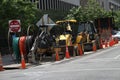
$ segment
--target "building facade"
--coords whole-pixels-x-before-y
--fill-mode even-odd
[[[83,6],[87,5],[88,0],[80,0],[80,6],[85,7]]]
[[[37,1],[38,5],[37,3],[37,7],[41,10],[59,10],[66,11],[72,8],[73,7],[77,7],[79,5],[78,2],[79,0],[31,0],[31,2],[36,2]],[[81,2],[79,2],[79,3],[80,3]]]
[[[96,0],[100,5],[102,7],[106,10],[112,10],[110,9],[116,10],[114,11],[120,10],[120,0]],[[88,0],[80,0],[80,5],[83,6],[87,5]]]
[[[60,0],[64,2],[65,2],[78,6],[80,5],[80,0]]]
[[[112,10],[110,9],[116,10],[114,11],[120,10],[120,0],[97,0],[102,7],[106,10]]]
[[[71,9],[73,7],[81,6],[85,6],[87,4],[88,0],[31,0],[31,2],[33,2],[37,1],[38,2],[38,6],[37,7],[42,10],[61,10],[65,11]],[[111,8],[114,10],[120,10],[120,0],[95,0],[106,10],[111,10]]]

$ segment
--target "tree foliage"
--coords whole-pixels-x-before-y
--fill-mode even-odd
[[[114,17],[115,25],[115,29],[116,29],[120,28],[120,11],[116,11],[112,10],[108,11],[104,10],[96,1],[97,0],[88,0],[88,2],[86,6],[82,7],[81,6],[72,8],[66,18],[67,19],[76,19],[78,21],[88,21],[93,20],[97,18],[112,17]]]
[[[0,33],[0,34],[4,34],[5,32],[5,35],[8,30],[9,24],[8,26],[8,21],[13,19],[17,19],[21,21],[21,23],[22,31],[23,31],[25,32],[29,24],[33,24],[36,23],[36,22],[41,14],[41,12],[37,9],[35,4],[31,3],[30,1],[24,0],[1,0],[0,3],[0,25],[1,23],[0,28],[1,28],[0,30],[2,30]]]
[[[97,18],[109,16],[111,16],[109,12],[105,11],[96,1],[97,0],[88,0],[88,2],[86,6],[82,7],[80,6],[76,8],[72,8],[70,11],[70,12],[67,16],[66,18],[69,19],[75,19],[79,21],[86,21],[93,20]]]
[[[120,11],[116,11],[118,12],[114,12],[114,15],[113,13],[115,20],[115,24],[116,22],[115,26],[118,30],[119,27],[120,30]]]

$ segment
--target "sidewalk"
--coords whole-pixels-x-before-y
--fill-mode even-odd
[[[3,68],[7,70],[12,69],[21,69],[21,64],[20,63],[18,64],[14,62],[16,61],[13,60],[11,55],[4,55],[3,57],[2,55],[2,60]],[[33,65],[29,63],[26,63],[26,68],[32,67]]]
[[[6,55],[2,56],[2,62],[3,66],[13,64],[15,64],[14,60],[13,60],[11,55],[9,54],[10,55]]]

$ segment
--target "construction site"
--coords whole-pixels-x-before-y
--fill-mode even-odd
[[[34,28],[34,25],[29,25],[26,34],[27,32],[27,34],[23,36],[19,36],[19,32],[21,28],[19,24],[19,21],[15,20],[13,20],[9,22],[10,26],[8,33],[9,48],[11,55],[8,55],[9,58],[7,60],[4,56],[3,59],[3,64],[2,61],[2,56],[0,59],[1,65],[0,70],[15,69],[26,69],[27,67],[39,65],[43,64],[47,62],[53,62],[62,60],[67,59],[73,58],[76,56],[83,56],[83,55],[92,51],[92,52],[96,52],[98,50],[108,48],[113,46],[119,43],[118,39],[112,37],[112,31],[114,23],[114,19],[111,17],[101,18],[95,19],[95,21],[84,22],[80,22],[76,20],[60,20],[55,22],[55,23],[49,18],[47,14],[45,14],[38,22],[36,25],[38,26],[38,30],[36,34],[33,34],[34,30],[33,32],[30,32],[30,29]]]

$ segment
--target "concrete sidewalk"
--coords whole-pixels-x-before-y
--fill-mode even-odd
[[[4,55],[3,57],[2,55],[2,60],[3,68],[7,70],[8,68],[8,70],[11,69],[21,69],[21,63],[17,64],[19,63],[15,63],[15,61],[12,57],[11,55]],[[26,63],[26,68],[28,68],[33,66],[35,65],[29,64],[31,63]]]
[[[2,56],[2,62],[3,66],[13,64],[15,64],[15,62],[10,54],[8,55],[6,55]]]

